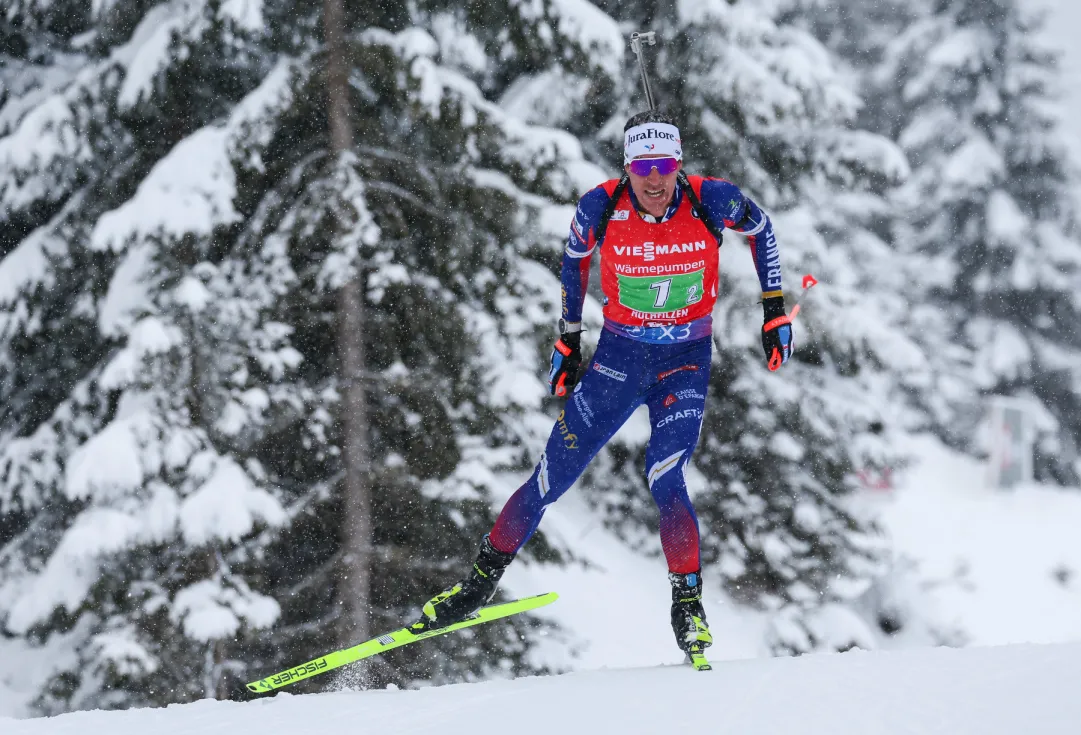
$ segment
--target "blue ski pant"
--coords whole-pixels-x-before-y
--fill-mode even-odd
[[[686,574],[700,568],[698,520],[686,489],[684,469],[698,443],[709,377],[712,341],[709,337],[685,343],[657,344],[639,342],[606,330],[601,335],[597,349],[581,379],[558,416],[540,460],[528,481],[513,494],[502,510],[489,536],[494,548],[507,553],[517,552],[534,533],[547,506],[559,499],[584,471],[590,461],[642,403],[648,406],[652,432],[646,450],[646,480],[660,513],[660,538],[670,571]]]

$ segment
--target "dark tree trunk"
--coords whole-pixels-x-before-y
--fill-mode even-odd
[[[370,571],[372,524],[368,481],[369,469],[367,416],[364,389],[365,359],[363,340],[364,304],[362,286],[362,262],[356,264],[357,275],[341,287],[339,294],[338,337],[342,399],[340,416],[345,470],[342,527],[341,568],[337,592],[341,613],[337,632],[343,646],[369,637]],[[348,76],[350,66],[345,36],[345,18],[342,0],[324,0],[324,26],[327,60],[326,75],[329,134],[332,152],[338,160],[353,146],[353,131],[350,115]],[[339,228],[346,228],[348,223],[339,221]]]

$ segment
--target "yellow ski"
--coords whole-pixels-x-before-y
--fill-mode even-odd
[[[419,623],[387,633],[349,648],[339,650],[295,667],[247,684],[249,690],[256,693],[266,693],[392,649],[468,627],[524,612],[550,604],[559,597],[555,592],[549,593],[484,607],[465,620],[442,628],[424,630],[423,624]]]

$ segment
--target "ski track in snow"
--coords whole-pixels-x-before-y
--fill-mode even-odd
[[[594,733],[651,734],[670,732],[826,735],[1020,735],[1075,735],[1081,718],[1081,644],[809,655],[799,658],[729,661],[704,674],[681,666],[584,672],[560,676],[465,684],[410,691],[343,692],[303,696],[283,694],[249,703],[206,701],[160,709],[74,713],[51,718],[0,721],[4,735],[146,735],[244,735],[248,733],[347,732],[351,734],[452,735],[502,731],[523,735]]]

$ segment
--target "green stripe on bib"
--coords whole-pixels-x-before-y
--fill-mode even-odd
[[[660,313],[685,308],[700,301],[703,296],[703,284],[704,270],[698,270],[690,273],[662,276],[637,277],[618,275],[619,303],[629,309],[649,313]]]

